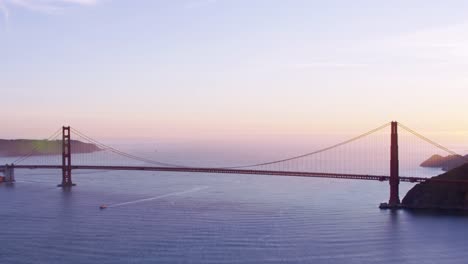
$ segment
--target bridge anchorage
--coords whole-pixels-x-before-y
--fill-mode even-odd
[[[0,183],[4,182],[8,183],[12,183],[15,182],[14,167],[14,165],[12,164],[7,164],[2,167],[0,167],[0,173],[4,174],[3,175],[2,177],[0,174]]]

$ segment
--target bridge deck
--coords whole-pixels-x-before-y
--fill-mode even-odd
[[[228,169],[230,168],[214,168],[192,167],[173,167],[129,166],[97,166],[76,165],[72,166],[72,170],[115,170],[138,171],[152,171],[175,172],[209,173],[218,174],[236,174],[259,175],[284,176],[305,177],[342,179],[363,180],[389,181],[390,177],[383,175],[366,175],[356,174],[334,173],[310,172],[286,171],[262,170]],[[418,183],[430,181],[462,183],[468,183],[468,181],[458,181],[442,180],[419,177],[410,177],[400,176],[400,181],[405,182]],[[14,169],[62,169],[62,165],[14,165]]]

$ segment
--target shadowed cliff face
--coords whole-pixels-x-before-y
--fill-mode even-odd
[[[23,139],[17,140],[4,140],[0,139],[0,156],[8,157],[10,156],[37,155],[58,155],[62,153],[62,141],[60,140],[51,141],[45,140],[27,140]],[[72,140],[71,143],[71,148],[73,153],[90,153],[102,150],[100,148],[93,144],[81,142],[82,141]]]
[[[421,183],[416,185],[407,193],[402,202],[405,207],[412,208],[443,209],[459,209],[468,210],[468,184],[430,182],[428,183]],[[464,180],[468,181],[468,163],[461,166],[434,178],[436,179],[457,180]]]
[[[438,155],[434,155],[420,164],[421,167],[425,167],[440,168],[446,171],[456,168],[462,165],[468,161],[468,155],[464,156],[458,155],[450,155],[445,157]]]

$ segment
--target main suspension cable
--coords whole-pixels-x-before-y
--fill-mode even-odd
[[[290,158],[272,161],[246,165],[215,167],[221,169],[236,169],[261,166],[279,163],[297,159],[321,153],[350,143],[360,139],[383,129],[389,126],[391,122],[389,122],[372,130],[350,139],[323,149],[297,156],[292,157]],[[80,136],[89,141],[95,144],[99,147],[125,157],[136,160],[152,164],[167,166],[176,167],[195,167],[191,166],[162,162],[153,160],[141,157],[121,151],[110,146],[102,143],[90,137],[76,129],[72,128],[72,131],[76,133]]]
[[[400,123],[398,123],[400,127],[419,138],[440,149],[448,153],[465,161],[468,162],[468,158],[454,151],[453,151],[446,147],[422,135],[406,126]]]
[[[230,167],[223,167],[221,168],[228,169],[236,169],[261,166],[274,164],[284,162],[290,161],[296,159],[302,158],[325,152],[353,142],[358,140],[362,138],[377,132],[389,126],[391,123],[389,122],[365,133],[334,145],[308,153],[301,155],[283,159],[273,161],[254,164],[238,166]]]
[[[82,137],[97,145],[99,147],[105,150],[108,150],[114,153],[131,159],[140,161],[148,163],[162,166],[177,167],[188,167],[179,164],[175,164],[162,162],[157,161],[141,157],[121,151],[112,147],[102,143],[92,138],[81,132],[76,129],[72,128],[72,131]]]

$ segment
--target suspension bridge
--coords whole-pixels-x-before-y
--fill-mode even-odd
[[[72,180],[72,171],[81,170],[103,170],[177,172],[202,173],[209,174],[237,174],[325,178],[389,182],[390,195],[387,207],[394,208],[400,206],[399,189],[400,182],[418,183],[433,182],[450,182],[456,184],[468,184],[468,181],[444,180],[435,179],[428,177],[400,175],[400,165],[399,128],[409,135],[439,151],[453,155],[459,154],[425,137],[413,130],[397,122],[390,122],[360,135],[331,146],[323,148],[313,152],[277,160],[233,166],[197,166],[164,162],[128,153],[102,143],[73,128],[64,126],[45,141],[58,143],[48,145],[47,148],[56,148],[44,151],[40,145],[33,147],[29,154],[17,158],[11,163],[0,167],[0,171],[5,175],[6,181],[13,182],[15,169],[54,169],[62,171],[62,180],[58,187],[69,188],[75,185]],[[374,146],[379,146],[379,151],[360,150],[356,143],[380,133],[380,136],[371,140]],[[129,164],[123,164],[122,160],[110,158],[105,153],[123,158],[133,162]],[[377,161],[382,161],[386,166],[376,164]],[[72,134],[77,137],[79,141],[72,140]],[[417,152],[413,149],[408,152],[412,155]],[[41,151],[49,155],[38,155]],[[80,144],[76,142],[88,142],[88,144]],[[92,153],[97,153],[100,157],[95,157]]]

